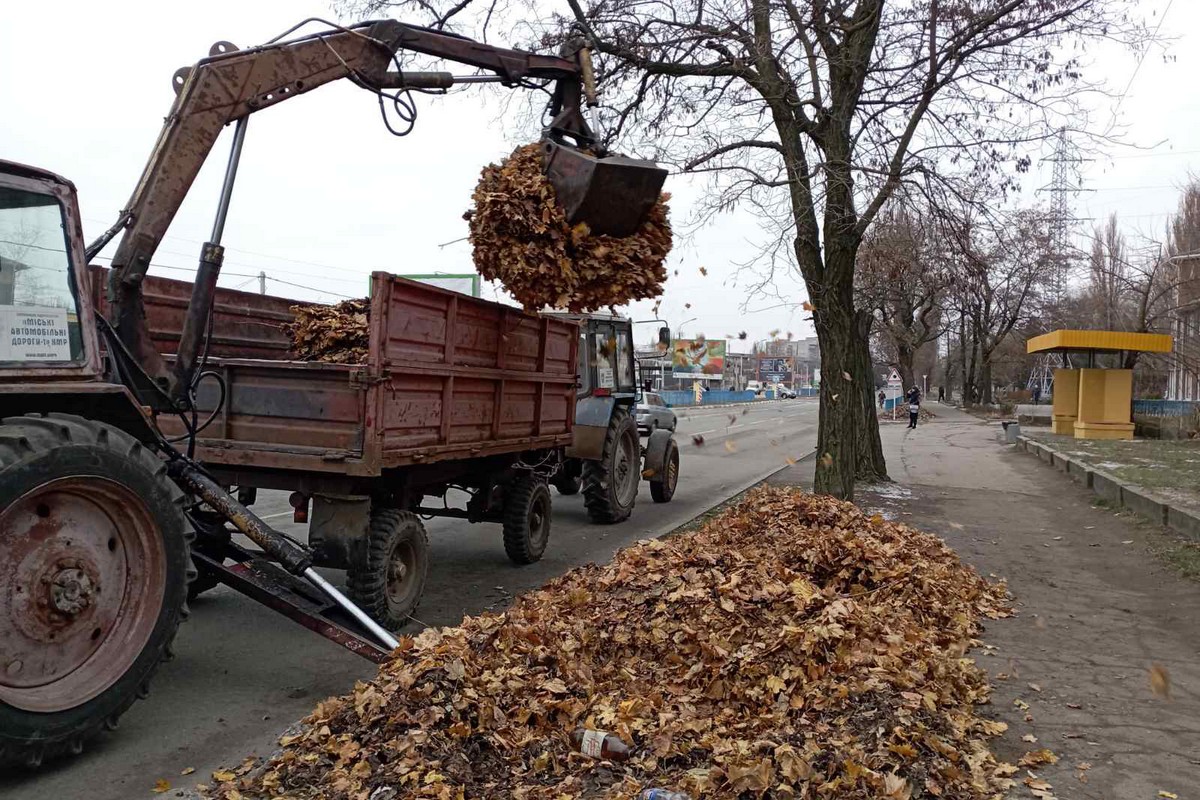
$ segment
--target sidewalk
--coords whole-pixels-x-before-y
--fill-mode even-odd
[[[1018,616],[990,624],[974,657],[990,672],[994,689],[992,713],[1010,728],[995,744],[999,756],[1015,764],[1027,752],[1049,747],[1059,758],[1058,764],[1032,768],[1058,798],[1152,799],[1159,797],[1200,798],[1200,590],[1200,584],[1183,579],[1148,552],[1147,541],[1153,529],[1131,517],[1093,506],[1091,492],[1026,455],[997,443],[998,427],[947,406],[929,405],[938,418],[915,429],[884,425],[881,435],[894,484],[860,488],[857,503],[939,535],[982,572],[1006,579],[1017,603]],[[1169,697],[1157,696],[1151,689],[1151,665],[1161,665],[1170,679]],[[1031,797],[1023,766],[1011,797]],[[800,472],[789,470],[771,482],[800,482]]]

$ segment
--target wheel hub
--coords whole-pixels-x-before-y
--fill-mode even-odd
[[[50,583],[50,604],[55,611],[68,617],[77,616],[92,605],[98,588],[87,573],[77,568],[65,568],[56,573]]]
[[[104,478],[81,476],[48,481],[0,510],[0,564],[10,578],[0,591],[0,701],[29,711],[51,712],[74,707],[105,690],[126,671],[151,635],[161,607],[166,578],[165,551],[156,524],[144,501],[127,487]]]

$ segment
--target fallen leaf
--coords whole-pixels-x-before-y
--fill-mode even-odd
[[[1038,739],[1035,735],[1031,734],[1026,734],[1021,737],[1023,741],[1033,743],[1037,743]]]
[[[1043,691],[1039,684],[1033,683],[1029,683],[1027,687],[1034,691],[1039,693]]]
[[[1037,766],[1043,764],[1056,764],[1060,758],[1050,750],[1044,748],[1039,750],[1027,752],[1018,762],[1021,766]]]
[[[190,766],[183,769],[180,774],[184,776],[189,775],[195,772],[195,768]]]
[[[166,779],[160,779],[155,782],[152,792],[161,794],[170,790],[171,784]]]
[[[1168,800],[1178,800],[1178,795],[1174,793],[1164,790],[1158,790],[1158,797],[1162,798],[1166,798]]]
[[[1170,694],[1170,677],[1168,672],[1165,667],[1158,663],[1153,663],[1149,669],[1149,676],[1150,684],[1153,694],[1160,697],[1168,698]]]
[[[233,781],[237,776],[233,772],[226,770],[220,770],[211,773],[213,780],[221,782]]]

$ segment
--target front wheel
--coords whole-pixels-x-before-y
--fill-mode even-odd
[[[365,547],[355,551],[347,572],[347,586],[350,598],[377,622],[389,630],[397,630],[407,623],[416,609],[423,592],[429,566],[429,548],[427,534],[421,521],[414,513],[386,507],[372,509]]]
[[[680,460],[679,448],[672,439],[668,444],[664,459],[663,473],[660,480],[650,480],[650,488],[653,501],[657,503],[665,503],[671,501],[675,492],[678,480]]]
[[[519,565],[526,565],[534,563],[541,559],[547,547],[551,526],[551,496],[544,479],[532,474],[522,474],[516,478],[508,488],[503,515],[503,535],[505,550],[510,560]]]
[[[189,553],[190,530],[183,514],[184,494],[167,478],[165,465],[156,455],[124,431],[70,414],[5,418],[0,426],[0,565],[5,565],[0,595],[0,762],[33,765],[63,753],[79,754],[85,742],[103,727],[115,728],[118,717],[146,692],[149,680],[169,651],[169,646],[186,611],[187,582],[195,576]]]

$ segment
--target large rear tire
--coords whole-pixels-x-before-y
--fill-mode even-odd
[[[586,461],[583,468],[583,492],[589,517],[594,523],[609,524],[621,522],[631,516],[641,479],[640,440],[636,424],[626,407],[615,407],[606,434],[601,461]]]
[[[114,729],[121,714],[147,692],[148,682],[168,651],[181,619],[185,617],[188,583],[195,575],[188,548],[193,535],[183,515],[184,496],[167,476],[165,465],[152,451],[118,428],[75,416],[54,414],[7,418],[0,425],[0,564],[6,565],[0,598],[0,763],[21,763],[33,767],[64,753],[79,754],[85,742],[103,727]]]
[[[429,567],[429,549],[427,533],[420,519],[413,513],[390,508],[372,509],[367,540],[360,554],[353,557],[346,576],[350,598],[382,626],[394,632],[410,621],[423,593]]]
[[[654,502],[659,503],[670,502],[674,495],[678,481],[680,458],[679,449],[672,439],[668,444],[664,460],[663,474],[659,476],[654,476],[650,482],[651,495]]]

